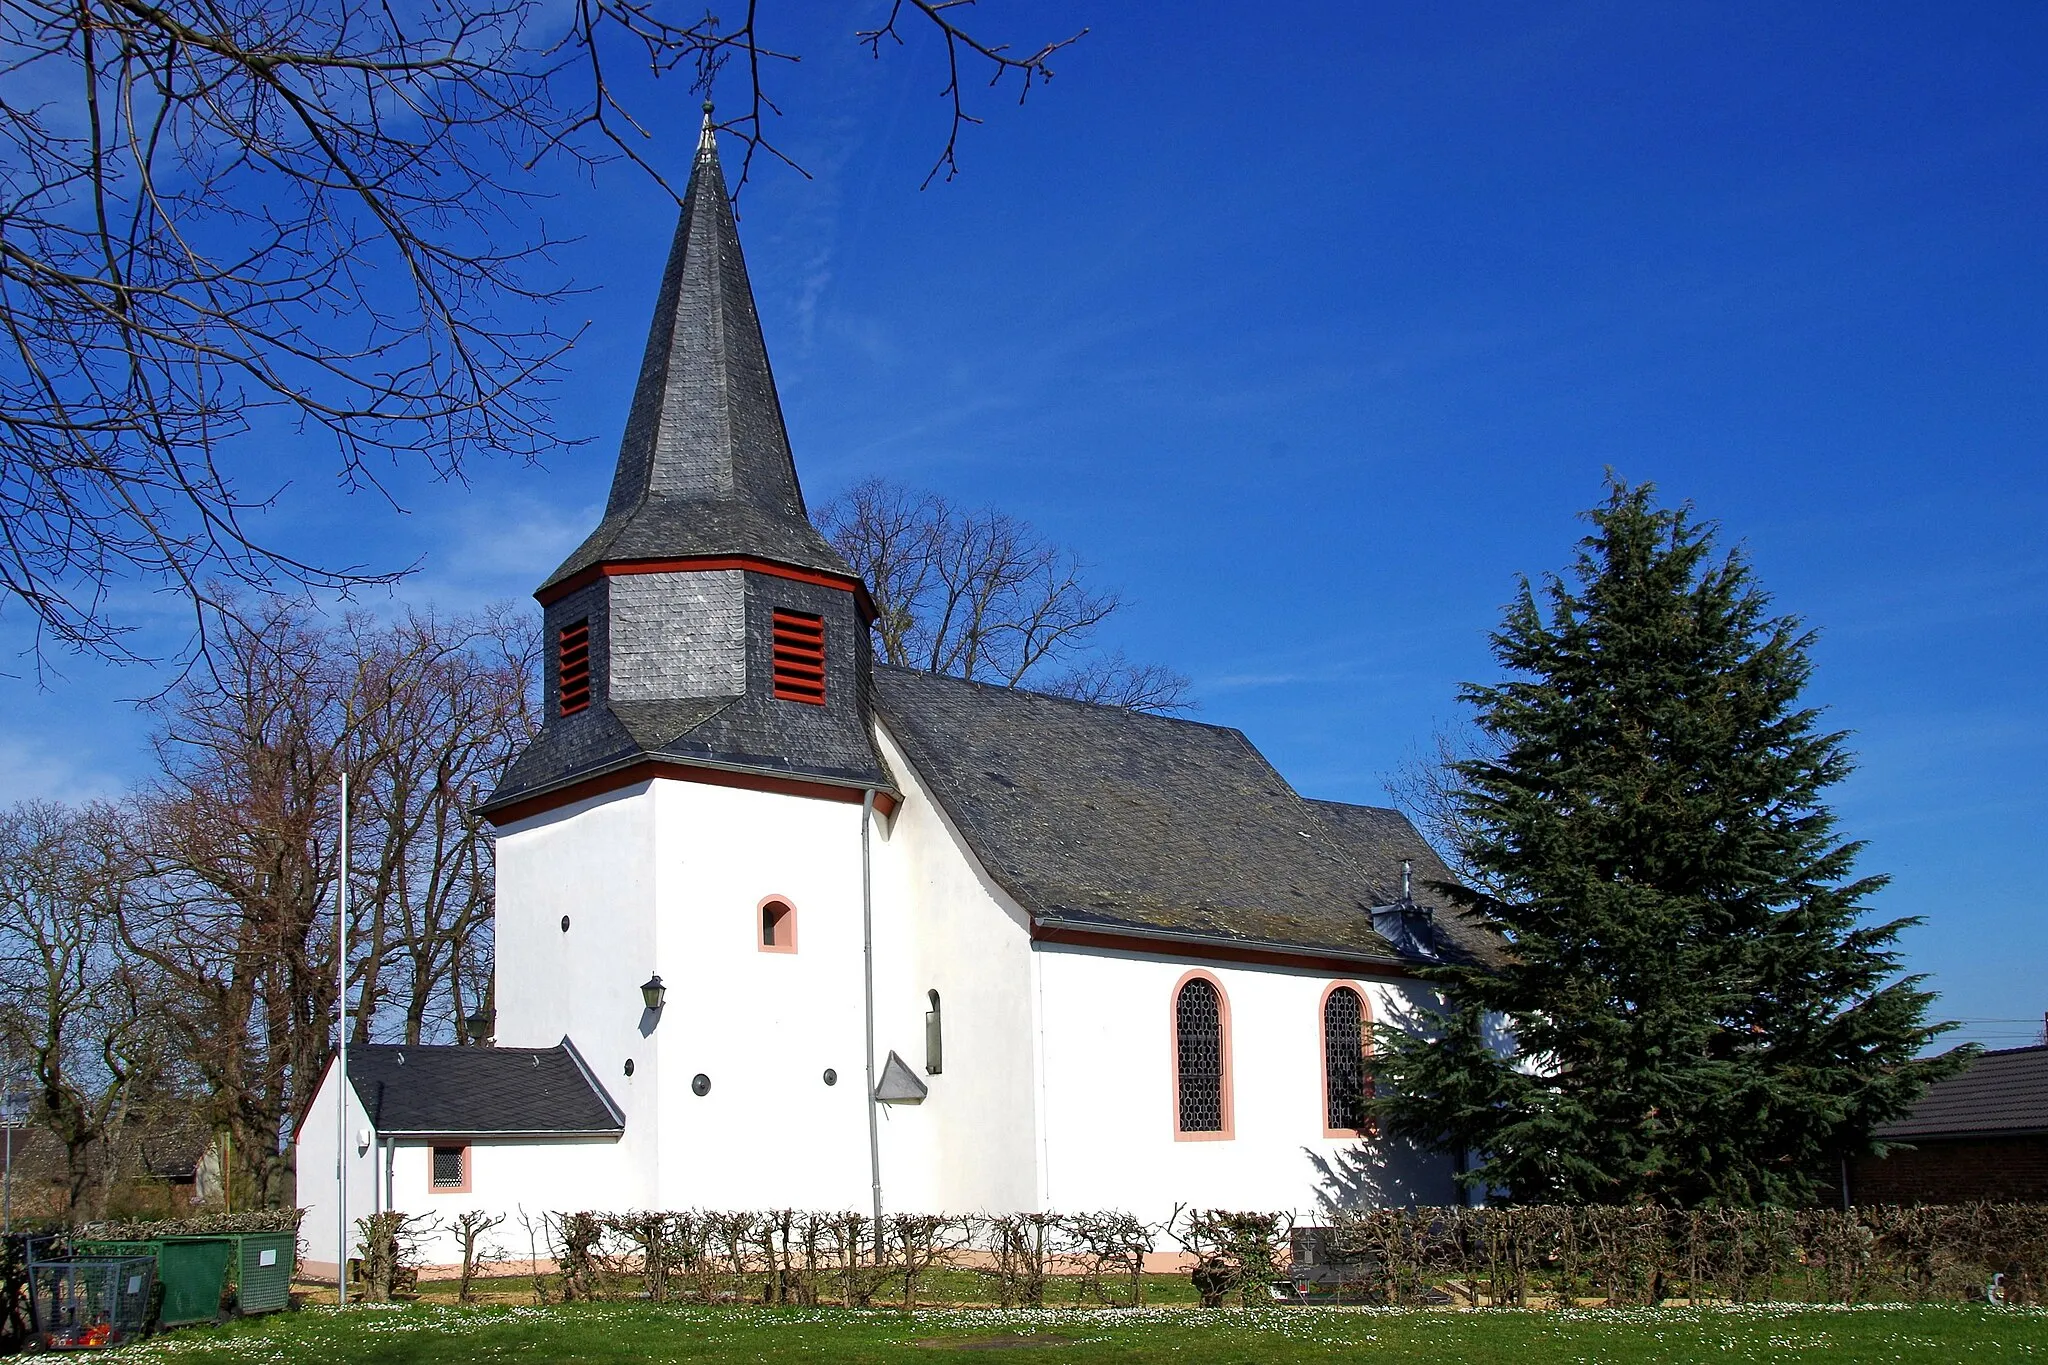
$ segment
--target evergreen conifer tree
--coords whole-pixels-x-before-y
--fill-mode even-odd
[[[1470,846],[1459,850],[1494,894],[1439,888],[1502,932],[1508,951],[1498,962],[1449,964],[1431,972],[1450,1002],[1435,1037],[1378,1030],[1379,1121],[1391,1133],[1481,1158],[1467,1178],[1526,1200],[1796,1203],[1837,1199],[1841,1159],[1869,1148],[1872,1126],[1905,1112],[1925,1084],[1959,1062],[1915,1057],[1945,1027],[1925,1022],[1932,995],[1898,972],[1897,935],[1915,920],[1866,923],[1866,903],[1886,879],[1851,872],[1861,845],[1840,839],[1823,795],[1851,770],[1842,735],[1821,730],[1819,712],[1802,704],[1812,636],[1795,618],[1775,614],[1740,552],[1717,553],[1712,526],[1656,504],[1652,486],[1627,487],[1612,480],[1570,577],[1523,584],[1491,642],[1507,680],[1461,690],[1489,747],[1452,767]]]

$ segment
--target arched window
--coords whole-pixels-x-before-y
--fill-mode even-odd
[[[1371,1120],[1365,1106],[1372,1094],[1367,1068],[1366,1010],[1362,994],[1353,986],[1341,984],[1330,987],[1323,998],[1322,1019],[1325,1121],[1325,1136],[1362,1136],[1371,1132]]]
[[[789,903],[778,898],[770,898],[761,902],[759,909],[759,947],[761,951],[792,953],[796,951],[797,916],[795,910]]]
[[[1231,1134],[1227,1024],[1227,1003],[1217,982],[1204,973],[1186,977],[1175,992],[1174,1011],[1176,1130],[1179,1136],[1193,1138],[1228,1138]]]
[[[934,988],[927,992],[930,1006],[925,1016],[926,1070],[929,1075],[940,1075],[943,1070],[943,1037],[940,993]]]

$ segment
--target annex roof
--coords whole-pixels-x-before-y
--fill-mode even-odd
[[[852,570],[808,521],[708,113],[663,278],[604,517],[598,527],[542,585],[541,594],[598,563],[717,556],[750,556],[850,579]]]
[[[566,1038],[553,1048],[529,1048],[429,1045],[358,1045],[348,1051],[348,1076],[375,1129],[382,1136],[613,1136],[623,1132],[624,1117]]]
[[[1440,951],[1449,959],[1493,952],[1491,938],[1428,891],[1427,884],[1450,876],[1410,823],[1396,811],[1302,799],[1238,730],[886,666],[875,669],[875,709],[991,877],[1041,924],[1240,945],[1299,949],[1397,965],[1403,954],[1373,929],[1371,909],[1399,899],[1402,858],[1413,862],[1418,902],[1436,910]]]
[[[1965,1071],[1930,1086],[1908,1116],[1879,1127],[1874,1134],[1879,1140],[1907,1142],[1919,1139],[2018,1135],[2048,1133],[2048,1045],[1982,1052]]]

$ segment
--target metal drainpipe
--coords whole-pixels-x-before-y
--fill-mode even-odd
[[[872,1185],[872,1205],[876,1254],[879,1261],[882,1247],[882,1187],[879,1145],[875,1056],[875,998],[874,979],[871,868],[871,827],[875,793],[870,789],[863,793],[861,834],[866,1065],[867,1115]]]

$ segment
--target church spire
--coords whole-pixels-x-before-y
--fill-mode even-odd
[[[602,562],[720,555],[752,557],[842,576],[851,571],[808,521],[722,170],[709,105],[656,305],[603,522],[541,591]]]

